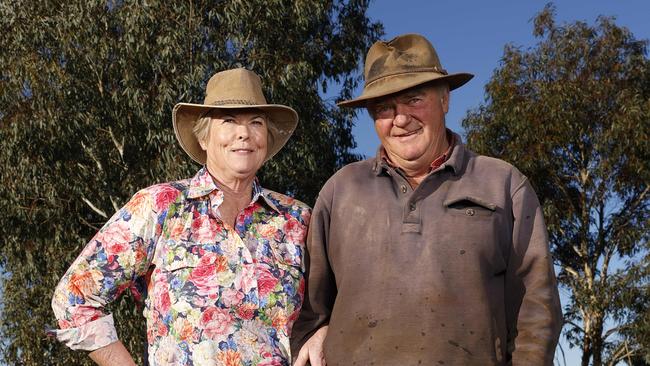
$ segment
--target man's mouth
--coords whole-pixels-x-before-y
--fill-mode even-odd
[[[422,128],[418,128],[418,129],[401,134],[397,135],[394,137],[401,138],[412,136],[418,134],[422,131]]]

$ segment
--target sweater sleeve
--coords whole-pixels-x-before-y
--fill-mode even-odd
[[[306,271],[307,276],[304,301],[302,309],[292,331],[291,340],[291,353],[296,356],[304,343],[321,327],[328,324],[337,292],[335,280],[329,261],[327,252],[330,223],[330,213],[327,196],[322,190],[312,212],[307,241],[307,253],[305,257]]]
[[[525,176],[512,195],[512,211],[513,219],[512,246],[506,276],[506,303],[509,320],[508,352],[512,357],[512,365],[553,365],[554,354],[562,326],[562,315],[552,258],[549,249],[548,237],[541,208],[536,194]]]

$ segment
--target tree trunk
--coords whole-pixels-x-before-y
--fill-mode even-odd
[[[593,356],[593,361],[592,366],[602,366],[603,339],[602,331],[603,327],[603,323],[602,316],[598,315],[598,319],[597,319],[593,328],[592,337],[592,343],[591,352]]]
[[[584,338],[582,349],[582,357],[581,366],[589,366],[589,361],[591,357],[591,339],[589,334],[586,334]]]

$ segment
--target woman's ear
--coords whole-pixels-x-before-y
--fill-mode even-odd
[[[200,139],[198,141],[201,148],[205,151],[207,151],[207,142],[206,140],[210,137],[206,137],[206,139]]]

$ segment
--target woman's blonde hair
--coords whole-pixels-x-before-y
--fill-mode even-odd
[[[208,138],[210,129],[210,123],[212,118],[211,113],[214,109],[210,109],[198,118],[194,125],[192,130],[195,136],[199,142],[206,142]],[[266,121],[268,133],[267,139],[268,143],[268,146],[272,146],[274,141],[274,136],[279,133],[279,132],[273,122],[264,111],[253,108],[250,110],[255,110],[260,112]],[[247,111],[247,109],[234,109],[232,113]],[[224,111],[230,111],[229,109]]]

